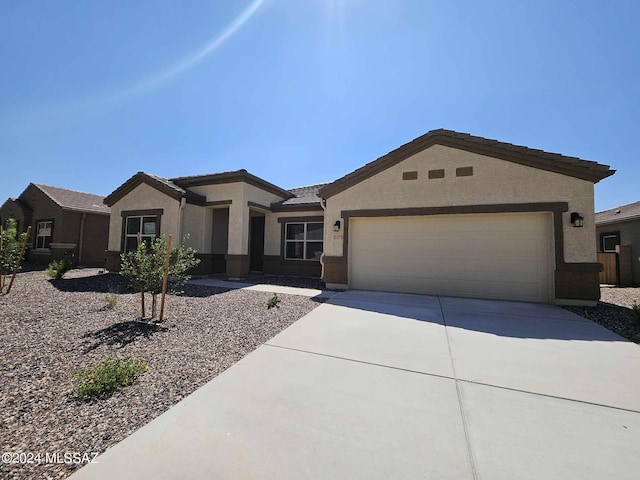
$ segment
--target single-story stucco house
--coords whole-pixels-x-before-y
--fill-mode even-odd
[[[624,286],[640,284],[640,201],[596,213],[596,248],[598,252],[619,253],[618,264],[620,284]]]
[[[54,259],[68,258],[74,262],[86,265],[104,265],[108,234],[110,208],[104,204],[104,196],[40,184],[30,183],[24,191],[16,198],[8,198],[0,208],[0,221],[3,225],[11,217],[18,222],[18,230],[24,232],[31,225],[31,231],[26,260],[39,263],[48,263]]]
[[[242,170],[231,172],[167,179],[141,172],[134,175],[104,200],[112,208],[106,268],[117,269],[120,253],[135,247],[138,234],[149,237],[159,234],[190,235],[189,244],[198,250],[202,262],[197,273],[224,273],[233,278],[243,278],[251,271],[288,275],[321,276],[329,288],[348,288],[562,303],[590,303],[599,299],[598,273],[602,266],[596,262],[594,210],[594,183],[615,173],[606,165],[442,129],[431,131],[332,183],[286,190]]]

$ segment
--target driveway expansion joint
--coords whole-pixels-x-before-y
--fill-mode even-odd
[[[632,409],[621,407],[582,400],[549,394],[519,389],[498,385],[485,383],[479,381],[459,379],[454,379],[458,382],[488,387],[493,388],[527,394],[536,396],[543,397],[589,405],[621,411],[640,414],[640,411]]]
[[[326,354],[279,345],[267,343],[263,344],[266,346],[313,355],[362,364],[394,370],[402,371],[410,373],[452,380],[456,380],[449,376],[414,370],[371,362],[333,355]]]
[[[362,364],[410,373],[451,380],[455,381],[457,390],[460,383],[476,385],[510,391],[542,397],[550,398],[600,407],[632,413],[640,414],[640,411],[631,409],[570,398],[549,394],[519,389],[472,380],[458,378],[455,372],[455,368],[453,366],[454,376],[444,375],[398,367],[344,357],[300,349],[279,345],[269,343],[265,343],[264,346],[282,349],[307,354]],[[459,392],[459,401],[461,401],[461,395]]]
[[[439,305],[446,337],[448,351],[455,383],[457,397],[464,433],[471,470],[473,478],[477,480],[478,477],[476,465],[471,444],[471,440],[469,431],[464,407],[462,399],[462,393],[460,389],[460,386],[456,371],[446,320],[440,297],[441,296],[437,296],[438,304]]]

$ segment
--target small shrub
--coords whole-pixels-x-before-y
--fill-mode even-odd
[[[270,309],[276,307],[276,308],[280,308],[279,304],[281,301],[279,297],[278,297],[276,293],[274,293],[272,297],[268,300],[267,305],[267,309]]]
[[[112,294],[107,294],[105,297],[105,304],[104,309],[108,310],[113,309],[116,305],[118,300],[116,296]]]
[[[76,383],[73,392],[74,397],[81,399],[105,398],[117,390],[132,383],[137,376],[149,370],[149,368],[144,360],[137,360],[130,356],[125,359],[114,359],[110,357],[103,361],[97,363],[89,369],[81,371],[76,377]]]
[[[640,304],[634,303],[631,309],[634,320],[637,325],[640,325]]]
[[[67,259],[61,259],[63,260],[52,261],[49,265],[46,271],[50,278],[55,279],[62,279],[66,273],[70,270],[72,266],[71,262]]]
[[[141,292],[141,314],[142,318],[146,317],[144,297],[146,292],[152,295],[151,318],[156,318],[157,297],[162,291],[167,248],[167,241],[163,235],[150,241],[141,241],[135,251],[121,254],[121,267],[120,274],[129,280],[129,286]],[[171,281],[168,286],[167,294],[183,294],[182,288],[190,277],[185,273],[188,269],[197,265],[201,261],[195,257],[196,251],[191,247],[187,247],[183,244],[189,238],[186,234],[182,243],[171,249],[168,274]]]
[[[8,293],[8,289],[10,281],[8,277],[12,274],[17,271],[21,261],[20,253],[22,248],[22,244],[26,241],[27,233],[18,234],[17,221],[10,217],[6,222],[6,229],[0,224],[0,294],[4,293]]]

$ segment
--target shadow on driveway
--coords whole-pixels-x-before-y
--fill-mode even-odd
[[[621,336],[594,322],[577,314],[553,305],[495,300],[472,299],[377,292],[365,292],[349,291],[330,299],[327,303],[334,305],[421,321],[432,321],[426,313],[430,311],[440,312],[446,326],[450,328],[459,328],[503,337],[539,339],[617,342],[625,340]]]

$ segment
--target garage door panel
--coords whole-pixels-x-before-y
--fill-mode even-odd
[[[545,214],[494,214],[490,215],[462,215],[419,217],[398,217],[350,219],[349,281],[352,288],[492,298],[502,298],[533,301],[550,301],[552,242],[550,217]]]

